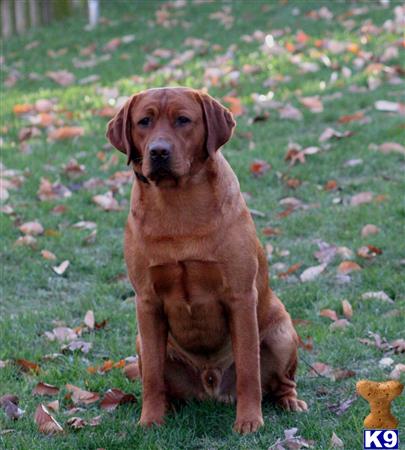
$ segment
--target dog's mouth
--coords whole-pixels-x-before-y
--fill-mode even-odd
[[[148,178],[152,181],[158,184],[163,181],[168,181],[172,180],[175,181],[177,180],[177,176],[168,168],[164,167],[161,167],[154,170],[149,174]]]

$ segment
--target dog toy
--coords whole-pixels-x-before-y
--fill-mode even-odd
[[[396,429],[398,425],[398,421],[391,412],[391,402],[400,395],[403,389],[403,385],[398,381],[375,382],[366,380],[361,380],[356,383],[357,393],[367,401],[369,402],[370,408],[370,413],[364,420],[364,427],[367,429]]]

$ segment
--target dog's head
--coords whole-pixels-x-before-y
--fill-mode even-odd
[[[207,158],[213,157],[216,151],[230,139],[235,123],[231,113],[218,102],[208,95],[188,88],[160,88],[147,90],[132,96],[108,124],[107,136],[113,146],[127,155],[128,163],[133,162],[143,176],[159,185],[166,180],[176,180],[182,177],[193,174]]]

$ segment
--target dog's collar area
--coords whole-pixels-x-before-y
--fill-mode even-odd
[[[135,175],[137,178],[137,179],[146,184],[149,184],[149,182],[147,178],[140,173],[134,170]]]

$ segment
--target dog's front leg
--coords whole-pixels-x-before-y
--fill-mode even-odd
[[[263,424],[261,405],[260,356],[260,348],[257,318],[257,292],[255,290],[244,295],[234,296],[230,303],[230,319],[231,335],[236,371],[237,409],[236,420],[234,424],[234,430],[243,434],[257,431]]]
[[[139,423],[142,426],[149,426],[163,423],[166,407],[166,397],[164,377],[164,366],[166,357],[167,337],[167,324],[160,304],[152,299],[137,297],[137,317],[139,328],[141,351],[142,370],[143,400],[141,417]]]

